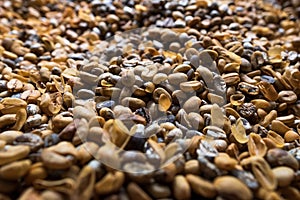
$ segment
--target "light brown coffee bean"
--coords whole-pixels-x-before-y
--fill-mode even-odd
[[[133,182],[132,182],[128,184],[127,189],[128,194],[130,198],[130,199],[135,200],[151,200],[151,198],[140,186]]]
[[[283,135],[288,131],[291,129],[282,122],[278,120],[273,120],[271,124],[271,130],[272,130],[281,135]]]
[[[248,146],[248,150],[250,155],[253,156],[260,156],[264,157],[267,151],[267,146],[260,136],[261,135],[259,135],[255,133],[250,133],[249,137]]]
[[[190,97],[188,100],[187,99],[183,105],[183,109],[187,112],[185,113],[189,113],[193,112],[198,113],[199,111],[200,106],[202,101],[199,97],[195,96]]]
[[[41,158],[43,162],[44,166],[50,169],[67,169],[72,166],[72,161],[66,157],[65,157],[47,149],[44,149],[41,154]]]
[[[171,96],[169,95],[161,94],[159,98],[158,103],[159,107],[158,105],[159,110],[164,112],[168,110],[170,107],[172,103],[172,99],[168,98]]]
[[[119,191],[124,182],[125,178],[125,176],[123,172],[115,171],[117,172],[108,172],[101,180],[96,183],[94,188],[96,193],[100,195],[105,195],[113,193]]]
[[[142,100],[137,98],[131,97],[125,97],[121,102],[123,106],[127,106],[131,108],[131,109],[135,111],[136,109],[141,108],[146,106],[145,102]]]
[[[267,138],[268,138],[276,144],[276,147],[281,148],[284,146],[284,140],[280,135],[275,132],[271,130],[269,132],[268,130]]]
[[[177,175],[174,180],[173,183],[173,190],[175,199],[180,200],[190,199],[191,197],[191,191],[190,186],[185,177],[181,175]]]
[[[7,83],[7,87],[8,91],[12,92],[13,93],[20,92],[22,90],[23,86],[23,84],[20,80],[16,79],[12,79]]]
[[[250,160],[252,168],[252,170],[257,180],[263,188],[264,188],[268,190],[272,190],[276,188],[278,183],[277,184],[277,180],[268,163],[261,157],[257,156],[253,156]]]
[[[261,125],[264,127],[266,127],[271,124],[271,122],[277,118],[277,112],[276,110],[272,110],[269,114],[267,114],[263,120],[263,121],[260,122],[260,126]]]
[[[86,199],[90,199],[93,194],[95,181],[96,181],[96,173],[94,169],[87,165],[88,166],[83,167],[83,168],[80,172],[76,180],[76,182],[74,198]]]
[[[234,169],[238,163],[237,160],[234,159],[229,157],[227,154],[219,154],[218,156],[214,158],[214,162],[216,166],[220,169],[229,171]]]
[[[276,178],[278,183],[278,186],[283,187],[289,186],[290,185],[294,178],[294,173],[293,169],[283,166],[279,166],[281,167],[276,167],[272,169],[272,171]]]
[[[0,135],[0,139],[4,141],[8,144],[12,144],[15,139],[23,134],[21,131],[3,131]]]
[[[279,102],[284,102],[290,104],[295,103],[297,100],[297,96],[294,91],[290,91],[286,90],[287,91],[280,91],[278,95],[279,96],[278,99]]]
[[[197,81],[187,81],[189,82],[184,82],[180,83],[180,89],[185,92],[193,92],[202,88],[203,86],[201,82]]]
[[[201,171],[200,170],[200,166],[198,161],[196,160],[190,160],[186,162],[184,168],[184,173],[186,174],[190,174],[199,175]]]
[[[277,100],[279,96],[278,97],[278,93],[272,84],[269,83],[264,81],[261,81],[258,85],[259,88],[261,93],[263,94],[265,98],[271,101],[275,101]]]
[[[4,165],[18,160],[23,158],[27,157],[30,151],[30,147],[23,145],[16,146],[12,146],[7,145],[4,149],[0,151],[0,165]]]
[[[214,181],[214,186],[220,196],[225,198],[227,199],[238,200],[251,200],[253,197],[253,195],[250,189],[242,182],[238,179],[232,176],[220,176],[222,177],[217,177]]]
[[[293,155],[282,149],[276,148],[274,148],[267,151],[266,159],[271,166],[286,166],[291,168],[295,170],[298,170],[299,166],[299,164],[297,160]]]
[[[38,179],[33,182],[33,185],[35,189],[40,190],[51,190],[65,194],[70,196],[74,192],[75,186],[75,182],[73,179],[69,178],[62,178],[64,179],[56,180],[46,180]]]
[[[284,135],[284,138],[285,142],[294,142],[294,141],[299,139],[300,137],[300,136],[297,132],[291,130],[287,131]]]
[[[152,195],[155,199],[166,198],[170,197],[171,195],[171,189],[166,185],[164,185],[159,183],[155,183],[150,185],[146,188],[150,195]]]
[[[22,177],[27,173],[30,168],[31,164],[31,161],[29,160],[24,160],[20,161],[16,161],[9,164],[5,165],[0,168],[0,177],[7,180],[17,180]]]
[[[42,163],[40,162],[36,162],[38,163],[35,163],[31,165],[29,170],[26,176],[25,177],[25,182],[27,185],[31,185],[34,181],[34,180],[39,179],[45,179],[48,175],[48,174],[45,168],[44,168]]]
[[[217,192],[215,186],[210,182],[198,176],[190,174],[189,174],[185,176],[190,185],[192,189],[192,191],[199,195],[204,197],[207,198],[214,198],[217,194]]]
[[[235,106],[238,106],[244,103],[245,97],[243,94],[233,94],[235,95],[231,95],[230,98],[230,103]]]
[[[235,85],[240,82],[240,78],[238,73],[232,72],[233,73],[229,73],[222,75],[222,77],[224,80],[226,84],[226,85],[230,86]]]

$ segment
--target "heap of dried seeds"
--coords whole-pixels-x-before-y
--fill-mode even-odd
[[[0,6],[0,199],[40,200],[57,199],[103,199],[107,200],[120,199],[144,200],[157,199],[230,199],[234,200],[269,199],[300,200],[300,1],[252,0],[245,1],[223,0],[176,0],[172,1],[154,0],[91,0],[87,1],[55,0],[2,0]]]

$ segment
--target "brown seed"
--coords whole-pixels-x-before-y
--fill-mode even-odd
[[[279,96],[278,97],[278,93],[275,89],[273,85],[267,82],[263,81],[261,81],[258,85],[259,88],[261,93],[263,94],[265,98],[271,101],[275,101],[277,100]]]
[[[6,141],[0,139],[0,150],[2,150],[5,146],[6,145]]]
[[[30,185],[31,184],[35,181],[33,180],[40,179],[45,179],[47,176],[48,175],[46,169],[44,168],[42,163],[41,162],[37,162],[32,165],[31,166],[26,176],[25,175],[25,180],[26,184]]]
[[[24,145],[21,145],[17,146],[6,146],[4,150],[0,151],[0,165],[4,165],[18,160],[23,158],[27,157],[30,152],[30,147]]]
[[[34,63],[36,63],[37,59],[37,58],[36,54],[32,53],[26,53],[24,56],[24,60],[26,60],[30,61]]]
[[[249,137],[248,146],[248,150],[250,155],[253,156],[259,156],[264,157],[267,151],[267,147],[265,143],[260,136],[260,135],[254,133],[250,133]]]
[[[268,150],[266,157],[266,159],[270,165],[275,166],[287,166],[295,170],[295,171],[298,170],[299,164],[297,160],[293,155],[282,149],[277,148],[273,148],[273,149]]]
[[[273,120],[271,126],[271,130],[272,130],[280,134],[280,135],[284,135],[286,132],[290,130],[290,128],[280,121],[278,120]]]
[[[16,121],[16,114],[7,114],[0,117],[0,129],[1,129],[7,126],[14,124]]]
[[[128,194],[130,198],[130,199],[135,200],[151,200],[151,197],[145,192],[143,190],[140,186],[133,182],[132,182],[128,184],[127,189]]]
[[[3,51],[2,55],[5,59],[6,58],[13,60],[17,59],[18,57],[15,53],[8,51]]]
[[[245,82],[240,82],[238,85],[238,90],[239,90],[246,93],[246,94],[253,95],[258,95],[259,93],[259,87],[255,85],[250,84]]]
[[[260,122],[260,126],[261,125],[264,127],[266,127],[271,124],[272,121],[276,119],[277,115],[277,111],[276,110],[272,110],[269,114],[267,114],[263,120],[263,121]]]
[[[243,94],[233,94],[235,95],[231,95],[230,98],[230,103],[235,106],[238,106],[244,103],[245,97]]]
[[[31,161],[29,160],[23,160],[21,161],[16,161],[14,162],[1,167],[0,170],[0,177],[6,180],[17,180],[24,176],[28,171],[30,169]]]
[[[264,158],[257,156],[252,156],[251,158],[250,156],[250,161],[252,168],[252,170],[257,180],[263,188],[267,189],[268,190],[272,190],[276,188],[277,186],[277,182],[276,178],[269,165]]]
[[[185,92],[193,92],[202,88],[203,86],[201,82],[197,81],[187,81],[189,82],[184,82],[180,83],[180,89]]]
[[[195,96],[193,96],[186,101],[185,102],[183,105],[183,109],[187,112],[185,113],[195,112],[197,113],[198,112],[202,101],[199,97]]]
[[[157,183],[154,183],[150,185],[146,188],[148,190],[149,194],[151,194],[155,199],[166,198],[170,197],[171,196],[171,192],[170,188],[166,185],[161,184]]]
[[[22,194],[21,194],[19,199],[21,200],[34,199],[39,199],[41,198],[37,190],[36,190],[32,187],[27,188]],[[11,188],[11,185],[10,186]]]
[[[158,101],[159,105],[159,110],[164,112],[168,110],[170,107],[172,103],[170,97],[169,99],[169,95],[161,94]]]
[[[293,123],[293,122],[295,118],[296,117],[292,114],[289,114],[291,115],[277,117],[276,120],[280,121],[285,124],[288,124]]]
[[[241,57],[234,53],[230,51],[224,50],[219,53],[221,53],[221,57],[225,59],[227,61],[225,62],[232,63],[237,63],[241,64]]]
[[[243,144],[248,142],[249,138],[247,137],[245,128],[244,128],[242,120],[238,120],[235,125],[234,123],[233,126],[232,124],[231,131],[233,136],[238,142]]]
[[[48,93],[44,93],[41,97],[40,106],[41,110],[45,113],[50,116],[57,114],[61,110],[63,101],[60,93],[52,93],[51,95]]]
[[[300,193],[298,189],[294,187],[288,186],[289,187],[280,188],[278,191],[279,194],[285,198],[289,200],[298,199],[300,199]]]
[[[14,130],[21,130],[26,121],[27,117],[27,114],[26,109],[22,108],[24,109],[19,109],[16,113],[16,121],[15,125],[10,129]]]
[[[117,172],[110,172],[105,175],[102,179],[95,184],[95,190],[97,194],[101,195],[105,195],[110,194],[116,192],[120,189],[124,182],[125,178],[125,176],[123,172],[115,171]]]
[[[181,175],[177,175],[174,180],[173,184],[173,188],[174,194],[175,199],[179,200],[183,200],[190,199],[191,197],[191,191],[190,186],[185,177]]]
[[[27,103],[23,100],[22,99],[14,98],[7,97],[7,98],[2,99],[0,103],[1,113],[4,114],[14,114],[18,112],[21,108],[25,108],[27,107]]]
[[[146,106],[145,102],[142,100],[137,98],[131,97],[125,97],[121,102],[123,106],[127,106],[131,108],[131,109],[135,111],[136,109],[141,108]]]
[[[96,173],[94,169],[87,165],[80,171],[80,173],[77,178],[76,182],[76,186],[75,195],[74,193],[75,198],[86,199],[90,199],[93,194],[95,181],[96,179]]]
[[[58,154],[66,156],[67,155],[71,155],[75,157],[77,157],[77,153],[76,149],[72,143],[70,142],[64,141],[59,142],[57,145],[52,146],[48,148],[47,147],[47,151],[52,151]]]
[[[229,63],[225,65],[224,68],[224,72],[239,72],[240,68],[240,64],[238,63]]]
[[[268,130],[267,138],[271,139],[276,145],[276,147],[281,148],[284,146],[284,140],[280,135],[275,132],[271,130],[269,132]]]
[[[191,159],[193,160],[190,160],[185,163],[184,170],[185,174],[190,174],[199,175],[200,173],[200,166],[198,160]]]
[[[11,79],[7,84],[7,89],[11,92],[15,93],[16,92],[20,92],[22,90],[23,86],[23,84],[20,80],[16,79]]]
[[[217,177],[214,181],[214,185],[219,195],[227,199],[238,200],[251,200],[253,196],[251,190],[242,182],[238,179],[234,177],[230,176],[220,176],[222,177]]]
[[[154,90],[152,95],[154,100],[157,102],[159,102],[159,99],[162,94],[165,94],[163,95],[167,96],[167,98],[171,100],[172,99],[171,96],[164,88],[159,87]]]
[[[34,189],[41,190],[43,189],[56,191],[67,195],[71,195],[75,188],[75,181],[71,178],[62,178],[64,179],[56,180],[46,180],[38,179],[33,182]]]
[[[190,174],[189,174],[185,176],[192,189],[192,191],[201,196],[207,198],[214,198],[217,194],[217,192],[215,186],[210,182],[198,176]]]
[[[49,150],[48,149],[44,149],[41,154],[41,158],[45,167],[49,168],[50,169],[66,169],[70,167],[71,167],[72,163],[73,162],[69,159],[63,156]]]
[[[273,173],[275,176],[277,180],[278,184],[278,186],[283,187],[289,186],[293,180],[294,178],[294,173],[293,169],[283,166],[279,166],[281,167],[276,167],[272,169]]]
[[[294,142],[294,141],[299,139],[300,137],[300,135],[298,133],[291,130],[287,131],[284,135],[284,138],[285,142]]]
[[[8,144],[12,144],[15,139],[23,134],[21,131],[3,131],[0,135],[0,139],[4,141]]]
[[[220,169],[229,171],[234,169],[238,162],[235,159],[231,158],[226,154],[219,154],[216,158],[215,156],[214,162],[216,166]]]
[[[284,102],[290,104],[295,103],[297,100],[297,96],[294,91],[289,91],[285,90],[287,91],[280,91],[278,95],[279,96],[278,99],[279,102]]]
[[[223,74],[222,77],[224,80],[226,84],[226,85],[230,86],[235,85],[240,82],[240,78],[238,73],[232,72],[234,73],[231,73]]]
[[[25,91],[21,94],[21,98],[27,102],[29,103],[33,103],[36,104],[38,100],[38,99],[41,95],[41,94],[39,90],[30,90],[30,89]]]

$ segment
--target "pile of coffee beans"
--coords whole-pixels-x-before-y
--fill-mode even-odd
[[[300,0],[264,0],[174,0],[170,1],[160,0],[2,0],[0,6],[0,199],[41,200],[83,199],[126,200],[174,199],[178,200],[199,199],[240,200],[300,199]]]

